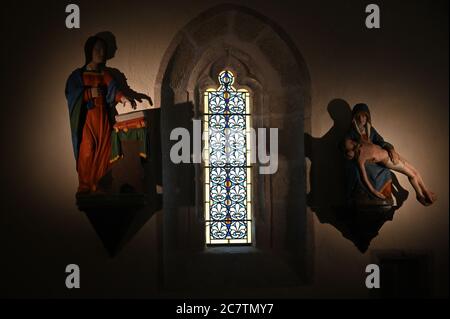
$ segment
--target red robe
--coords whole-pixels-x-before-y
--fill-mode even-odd
[[[102,95],[96,98],[92,98],[90,90],[86,88],[83,95],[83,101],[86,102],[92,99],[93,101],[93,107],[87,111],[86,118],[83,129],[77,164],[79,183],[78,192],[93,192],[97,190],[97,185],[99,181],[108,171],[111,167],[109,162],[111,151],[111,132],[112,128],[109,119],[105,96]],[[111,75],[105,70],[100,72],[90,71],[83,72],[82,78],[84,86],[89,87],[107,87],[112,79]],[[121,92],[117,91],[115,98],[116,102],[119,102],[123,95]]]

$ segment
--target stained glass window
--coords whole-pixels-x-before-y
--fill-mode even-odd
[[[251,178],[250,155],[250,131],[249,92],[244,89],[237,90],[232,86],[236,79],[232,72],[225,70],[219,74],[219,87],[215,89],[208,89],[204,94],[204,130],[206,134],[204,151],[205,171],[205,203],[206,243],[211,245],[216,244],[246,244],[251,243]]]

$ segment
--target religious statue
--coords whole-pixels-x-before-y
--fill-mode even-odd
[[[428,206],[432,204],[436,199],[436,195],[427,189],[419,172],[407,161],[397,153],[392,144],[386,142],[380,134],[372,126],[370,112],[367,105],[361,103],[355,105],[352,111],[352,120],[351,127],[344,140],[343,146],[347,160],[347,193],[348,199],[356,200],[357,189],[363,189],[367,191],[368,195],[376,199],[392,201],[391,192],[392,182],[390,169],[403,174],[407,176],[416,193],[417,200],[423,205]]]
[[[407,176],[416,193],[416,197],[419,202],[425,206],[431,205],[436,199],[436,195],[427,189],[420,174],[417,169],[412,166],[407,160],[400,156],[395,164],[386,150],[375,144],[363,140],[358,143],[348,138],[345,142],[346,155],[348,159],[352,160],[354,157],[357,161],[360,175],[365,186],[376,196],[382,199],[386,199],[385,195],[375,189],[372,184],[367,175],[365,168],[365,163],[377,163],[384,166],[389,169],[403,174]]]
[[[107,44],[101,37],[93,36],[86,41],[84,49],[85,53],[85,65],[72,72],[67,81],[65,92],[69,110],[72,141],[79,181],[77,195],[86,194],[102,191],[98,189],[98,182],[108,171],[111,167],[111,146],[112,120],[117,102],[136,106],[136,102],[123,94],[119,89],[116,82],[105,65],[106,59]]]
[[[361,103],[355,105],[352,110],[352,120],[350,129],[346,135],[345,140],[349,139],[358,142],[364,141],[375,144],[386,150],[393,163],[397,163],[399,158],[392,144],[385,141],[372,125],[369,107],[365,104]],[[349,202],[360,201],[361,197],[371,200],[380,198],[371,193],[362,180],[358,164],[355,160],[348,160],[346,164],[346,187],[347,199]],[[374,163],[367,163],[365,166],[365,171],[369,179],[373,181],[373,188],[385,198],[388,202],[392,202],[391,192],[392,182],[391,173],[387,167]]]

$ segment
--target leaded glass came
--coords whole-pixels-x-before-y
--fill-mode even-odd
[[[206,244],[246,244],[251,243],[251,176],[249,139],[250,133],[249,92],[244,89],[236,90],[233,86],[235,78],[232,72],[226,70],[219,73],[219,89],[208,89],[204,94],[204,130],[208,137],[205,141],[204,155],[205,165],[205,204]]]

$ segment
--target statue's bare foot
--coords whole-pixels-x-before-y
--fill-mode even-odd
[[[431,205],[431,203],[427,200],[428,199],[424,196],[417,195],[416,197],[417,199],[422,205],[427,206]]]
[[[426,191],[425,194],[426,197],[428,202],[431,204],[435,202],[437,199],[437,198],[436,194],[430,191]]]

